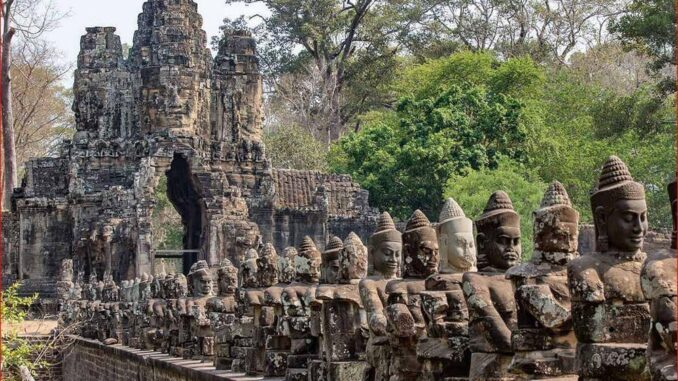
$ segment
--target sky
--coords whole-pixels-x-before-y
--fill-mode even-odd
[[[45,39],[55,44],[62,53],[64,62],[76,62],[79,49],[80,38],[85,32],[85,27],[98,26],[112,26],[117,28],[116,33],[120,36],[123,43],[131,44],[134,31],[137,29],[137,15],[141,13],[144,0],[55,0],[58,9],[69,12],[69,16],[60,22],[59,28],[45,35]],[[224,0],[195,0],[198,4],[198,11],[203,17],[203,28],[207,33],[209,42],[211,37],[218,34],[220,25],[225,17],[236,18],[242,15],[250,16],[258,13],[265,14],[265,7],[260,3],[248,5],[241,3],[226,5]],[[72,77],[65,80],[72,83]]]

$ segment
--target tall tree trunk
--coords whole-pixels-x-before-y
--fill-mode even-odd
[[[10,209],[11,205],[11,197],[13,190],[17,183],[17,170],[15,146],[14,135],[14,122],[11,95],[12,88],[11,81],[11,42],[15,32],[14,28],[8,28],[8,18],[6,14],[4,19],[6,32],[3,36],[2,49],[2,114],[3,136],[4,160],[4,192],[2,201],[4,210]]]

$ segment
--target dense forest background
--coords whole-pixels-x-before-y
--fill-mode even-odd
[[[588,197],[595,183],[598,169],[610,153],[620,156],[646,188],[652,229],[667,229],[672,224],[665,186],[675,177],[675,18],[672,0],[275,0],[245,1],[263,3],[269,12],[250,18],[224,19],[223,35],[212,38],[215,50],[230,30],[248,28],[257,39],[265,81],[265,138],[268,156],[276,167],[348,173],[371,193],[371,204],[404,220],[418,207],[434,221],[445,197],[454,197],[472,219],[478,216],[491,192],[500,188],[508,191],[523,219],[525,242],[531,242],[531,212],[537,207],[547,183],[557,179],[565,185],[584,223],[592,221]],[[12,131],[5,130],[5,149],[12,142],[14,157],[5,152],[5,168],[15,166],[19,175],[27,158],[58,153],[58,143],[72,134],[71,90],[62,84],[73,66],[63,65],[58,52],[41,37],[68,14],[58,12],[49,0],[15,0],[5,11],[9,28],[3,31],[11,44],[3,59],[3,76],[11,78],[6,105],[12,113],[3,115]],[[158,248],[181,248],[181,220],[159,187],[154,219]],[[6,191],[17,181],[6,177],[3,183]]]

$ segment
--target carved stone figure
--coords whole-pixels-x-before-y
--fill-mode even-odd
[[[669,196],[673,219],[673,228],[670,248],[653,253],[648,253],[648,257],[642,269],[641,276],[641,284],[643,292],[650,305],[651,322],[647,352],[647,363],[652,381],[665,381],[678,379],[676,368],[676,348],[677,326],[676,322],[677,310],[677,273],[676,252],[677,248],[676,239],[678,211],[676,181],[668,185]]]
[[[417,355],[422,363],[422,380],[438,380],[445,376],[468,377],[470,358],[468,331],[468,311],[462,289],[462,276],[464,272],[476,271],[476,250],[473,232],[473,221],[465,216],[464,212],[454,199],[450,198],[446,201],[440,214],[437,229],[441,258],[439,272],[428,277],[425,283],[426,291],[421,293],[423,311],[427,321],[427,335],[420,337],[417,347]]]
[[[295,259],[297,255],[297,250],[293,247],[288,247],[283,251],[283,255],[279,257],[280,281],[282,283],[289,283],[293,282],[296,278]]]
[[[208,300],[206,305],[207,315],[210,320],[211,327],[214,334],[214,350],[215,358],[214,362],[215,366],[218,370],[230,370],[232,365],[232,355],[230,351],[233,341],[230,334],[230,329],[235,322],[237,305],[236,296],[238,281],[238,270],[229,260],[225,259],[222,262],[217,271],[218,279],[218,295]]]
[[[72,295],[74,286],[73,279],[74,281],[73,263],[73,259],[64,259],[61,263],[60,275],[56,285],[56,289],[57,297],[62,304],[67,302],[68,300],[72,299],[73,295]]]
[[[367,322],[359,292],[358,283],[367,274],[367,249],[355,233],[351,233],[343,243],[336,237],[332,238],[323,256],[323,263],[330,275],[325,279],[334,280],[333,284],[322,284],[317,287],[316,298],[322,302],[321,317],[321,351],[322,357],[317,372],[326,377],[319,379],[339,380],[348,379],[350,375],[362,375],[367,367],[367,362],[360,361],[360,354],[364,354],[366,341],[362,334],[363,330],[367,328]]]
[[[387,320],[385,312],[385,307],[387,302],[386,285],[389,281],[399,277],[402,259],[402,235],[396,228],[391,216],[386,212],[380,215],[377,229],[370,238],[368,245],[368,277],[360,281],[359,288],[361,299],[367,315],[369,334],[366,352],[369,365],[368,379],[374,381],[389,381],[389,366],[392,353],[387,334]]]
[[[520,217],[515,211],[508,195],[501,190],[492,194],[481,216],[476,220],[479,273],[468,272],[463,275],[463,289],[469,312],[469,328],[470,348],[472,352],[469,377],[470,381],[492,379],[513,379],[508,370],[513,354],[511,343],[511,331],[517,328],[517,312],[511,282],[505,278],[504,272],[520,262],[522,252],[520,238]]]
[[[416,210],[408,221],[402,237],[403,243],[403,279],[390,280],[386,286],[387,300],[386,316],[388,321],[388,336],[393,351],[389,368],[391,381],[397,381],[416,380],[417,376],[421,371],[421,365],[416,356],[416,348],[419,337],[425,334],[425,322],[422,311],[421,300],[421,294],[425,289],[425,279],[437,271],[439,263],[439,252],[437,236],[435,230],[428,219],[420,210]]]
[[[650,324],[650,309],[640,286],[640,271],[646,255],[641,249],[648,227],[644,187],[633,179],[625,164],[617,156],[611,156],[603,166],[596,190],[591,197],[596,237],[596,252],[587,253],[572,261],[568,267],[568,280],[571,297],[574,329],[578,341],[577,350],[577,366],[580,379],[642,380],[645,367],[645,353],[648,340],[648,328]]]
[[[321,255],[310,237],[306,236],[303,240],[296,258],[297,281],[290,284],[283,290],[282,299],[284,314],[283,320],[284,332],[290,339],[291,345],[291,352],[288,357],[288,367],[286,375],[286,381],[303,380],[308,379],[308,366],[310,362],[318,358],[318,338],[311,333],[311,306],[316,303],[315,294],[320,278]]]
[[[510,369],[521,380],[542,379],[576,374],[575,363],[576,339],[572,330],[571,303],[567,283],[567,264],[577,256],[579,214],[572,206],[566,190],[559,182],[555,181],[549,185],[539,209],[534,212],[534,254],[529,262],[513,267],[507,271],[507,278],[513,282],[518,310],[518,327],[512,333],[512,346],[515,353]]]

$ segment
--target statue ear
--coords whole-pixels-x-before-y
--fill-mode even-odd
[[[478,234],[476,237],[476,241],[477,247],[479,251],[483,251],[485,248],[485,234],[483,233],[478,233]]]

